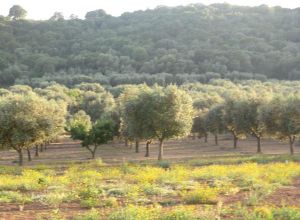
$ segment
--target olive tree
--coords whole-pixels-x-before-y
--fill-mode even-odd
[[[192,100],[188,93],[172,85],[164,88],[157,86],[153,87],[152,91],[143,94],[143,98],[139,100],[143,101],[143,116],[147,119],[144,126],[149,129],[149,133],[155,135],[153,136],[159,140],[159,149],[158,160],[163,160],[163,144],[164,140],[176,137],[181,137],[186,135],[190,133],[192,126],[194,113]]]
[[[83,111],[76,113],[70,123],[70,129],[71,137],[76,140],[82,140],[81,146],[85,148],[92,154],[92,157],[94,160],[96,152],[98,148],[101,144],[105,144],[109,141],[113,139],[115,130],[115,125],[112,120],[106,119],[99,120],[92,124],[90,117]]]
[[[52,135],[52,132],[60,132],[64,126],[64,111],[61,115],[60,111],[63,111],[61,107],[38,96],[33,93],[25,95],[15,94],[6,96],[0,99],[0,145],[9,148],[16,150],[19,156],[19,165],[23,165],[23,151],[32,147],[39,142],[44,141],[47,137]]]
[[[223,119],[227,130],[232,134],[234,143],[234,148],[237,148],[237,144],[239,139],[241,139],[245,138],[245,133],[242,128],[241,130],[239,127],[238,121],[233,119],[235,118],[235,112],[236,111],[234,111],[236,103],[236,101],[232,99],[227,99],[223,105],[224,105],[224,112]]]
[[[210,109],[206,116],[206,122],[208,130],[214,135],[215,139],[215,145],[218,145],[218,134],[220,134],[224,132],[225,131],[224,114],[224,110],[223,105],[216,105]]]
[[[135,140],[135,152],[138,153],[139,151],[139,144],[140,140],[145,139],[141,126],[143,122],[140,121],[145,117],[139,117],[138,112],[140,110],[138,106],[139,104],[137,100],[138,100],[138,96],[140,95],[143,90],[149,89],[150,88],[145,85],[140,85],[138,86],[128,87],[124,89],[123,93],[119,96],[118,101],[118,105],[121,117],[121,134],[126,138],[125,142],[127,145],[128,139],[133,140]]]
[[[206,117],[207,111],[200,111],[193,120],[192,131],[192,133],[198,133],[198,136],[199,138],[204,137],[204,142],[207,143],[208,141],[208,130]]]
[[[267,132],[266,126],[262,118],[263,117],[262,110],[262,104],[267,102],[267,100],[265,99],[260,99],[256,97],[252,97],[250,98],[244,99],[237,102],[233,111],[235,124],[238,125],[238,130],[244,131],[246,133],[256,138],[257,142],[257,153],[261,153],[261,139]]]
[[[115,102],[113,96],[108,92],[104,92],[100,93],[92,91],[86,91],[82,93],[81,99],[76,109],[79,110],[84,110],[91,118],[92,122],[94,122],[101,118],[103,118],[111,115],[114,110],[115,106]]]
[[[291,96],[287,98],[278,98],[274,99],[271,103],[265,106],[263,113],[263,120],[267,127],[269,133],[275,138],[282,141],[288,140],[291,154],[294,154],[294,143],[296,139],[300,136],[300,97]]]

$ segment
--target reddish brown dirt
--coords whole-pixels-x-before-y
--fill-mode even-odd
[[[280,188],[272,194],[265,199],[264,203],[276,206],[280,206],[284,205],[289,206],[300,206],[300,178],[297,178],[291,186],[285,186]]]
[[[222,198],[222,201],[224,205],[228,205],[244,201],[247,195],[247,193],[245,192],[239,192],[234,195],[226,196]]]
[[[168,160],[189,159],[193,158],[230,155],[250,155],[256,153],[256,143],[255,139],[240,140],[238,149],[233,149],[233,142],[230,136],[221,136],[218,147],[214,145],[213,139],[209,139],[209,143],[204,143],[202,139],[193,140],[189,138],[178,140],[174,140],[166,141],[164,147],[164,158]],[[53,164],[60,165],[75,162],[83,162],[87,160],[91,157],[88,151],[80,146],[79,142],[72,141],[67,137],[59,139],[58,143],[54,143],[49,146],[45,152],[41,152],[39,157],[34,157],[34,151],[32,148],[32,153],[33,161],[29,163],[26,160],[26,152],[24,152],[24,157],[25,165],[33,165],[44,164],[49,165]],[[96,157],[101,157],[104,162],[110,164],[121,163],[125,161],[156,160],[158,152],[158,143],[154,142],[151,146],[149,158],[145,158],[145,143],[140,143],[140,153],[134,153],[134,147],[125,147],[121,141],[114,141],[116,142],[101,146],[98,150]],[[287,143],[282,143],[271,140],[262,140],[262,149],[264,154],[289,154],[289,148]],[[12,151],[0,151],[0,165],[16,165],[17,155],[15,151],[11,150]],[[300,146],[296,145],[295,148],[295,153],[300,153]]]

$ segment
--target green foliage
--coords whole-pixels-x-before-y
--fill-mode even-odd
[[[18,192],[10,191],[1,191],[0,194],[0,202],[3,203],[12,203],[23,204],[32,202],[32,199],[29,197]]]
[[[19,5],[15,5],[11,7],[9,11],[9,17],[13,18],[15,20],[22,19],[26,17],[27,11],[20,6]]]
[[[217,190],[212,188],[206,187],[202,188],[200,188],[190,192],[186,193],[183,197],[183,201],[188,204],[216,204],[217,202]]]
[[[194,210],[189,208],[181,207],[175,207],[177,208],[167,213],[165,213],[158,219],[161,220],[196,220],[199,218],[196,215]]]
[[[3,97],[0,101],[0,146],[11,148],[17,151],[19,155],[19,164],[23,165],[23,157],[22,150],[33,147],[36,144],[40,144],[57,137],[58,135],[62,133],[64,127],[66,111],[66,106],[62,103],[59,104],[54,101],[48,101],[30,92],[27,94],[13,94]]]
[[[73,121],[71,124],[72,127],[70,128],[71,136],[74,139],[81,140],[82,142],[82,146],[88,149],[91,153],[93,158],[95,158],[95,154],[97,149],[99,145],[104,144],[113,139],[115,132],[115,123],[111,120],[108,119],[104,120],[98,121],[92,125],[91,124],[89,117],[83,114],[84,118],[79,121]]]
[[[180,85],[189,82],[199,82],[206,83],[213,79],[224,78],[234,81],[251,79],[264,81],[268,77],[272,78],[298,80],[300,73],[298,61],[299,57],[299,32],[297,24],[299,16],[296,10],[261,6],[255,7],[244,7],[225,4],[216,4],[205,6],[197,4],[181,7],[159,7],[155,9],[124,14],[118,17],[110,16],[100,9],[88,12],[83,20],[77,18],[68,20],[63,18],[62,13],[56,12],[52,18],[46,21],[18,20],[25,17],[26,12],[21,6],[13,6],[8,14],[12,21],[4,18],[0,20],[1,27],[0,38],[1,52],[0,56],[1,84],[6,86],[14,83],[15,81],[32,85],[50,83],[54,81],[67,85],[73,85],[83,82],[117,85],[122,84],[137,84],[145,82],[149,85],[156,83],[163,85],[172,83]],[[17,66],[20,71],[9,74],[11,66]],[[209,43],[206,39],[212,39]]]

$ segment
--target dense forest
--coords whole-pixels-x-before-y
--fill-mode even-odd
[[[223,78],[232,80],[255,79],[263,81],[269,78],[295,80],[300,79],[300,10],[266,6],[252,7],[233,6],[228,4],[215,4],[207,6],[199,4],[194,4],[189,6],[169,7],[158,7],[154,10],[138,11],[131,13],[125,13],[118,17],[110,16],[102,10],[97,10],[86,13],[85,19],[79,19],[75,14],[66,19],[61,13],[56,12],[49,20],[44,21],[26,20],[26,9],[12,7],[8,16],[0,16],[0,85],[5,87],[15,84],[27,84],[34,87],[45,87],[56,82],[69,86],[84,82],[96,82],[103,85],[136,84],[145,82],[149,85],[156,83],[163,85],[172,83],[180,85],[189,82],[200,82],[205,83],[214,78]]]

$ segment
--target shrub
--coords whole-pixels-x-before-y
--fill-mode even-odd
[[[295,207],[281,207],[283,208],[274,209],[273,212],[274,219],[278,219],[291,220],[299,220],[300,218],[300,209]]]
[[[217,190],[213,188],[207,187],[202,187],[204,188],[199,188],[195,190],[191,191],[187,193],[183,196],[183,201],[188,204],[216,204],[217,202]]]
[[[158,161],[157,164],[158,166],[164,169],[170,169],[171,167],[171,163],[169,161],[163,160],[162,161]]]
[[[78,195],[80,198],[81,199],[97,198],[98,197],[103,193],[102,189],[97,188],[93,186],[82,186],[83,188],[79,191]]]
[[[92,208],[96,207],[100,205],[100,203],[99,199],[95,198],[87,198],[80,201],[80,206],[86,208]]]
[[[52,207],[57,208],[61,205],[60,204],[64,202],[67,198],[67,194],[60,192],[50,192],[50,193],[43,195],[40,198],[41,202]]]
[[[10,203],[12,202],[22,204],[28,203],[32,202],[32,199],[27,196],[24,195],[17,192],[9,191],[0,191],[0,203]]]
[[[143,189],[144,194],[149,195],[159,195],[163,194],[164,190],[156,185],[152,184],[144,184],[146,185],[142,186],[142,191]]]
[[[112,197],[108,197],[110,198],[106,198],[101,201],[103,206],[106,207],[114,207],[118,206],[118,202],[116,198]]]

